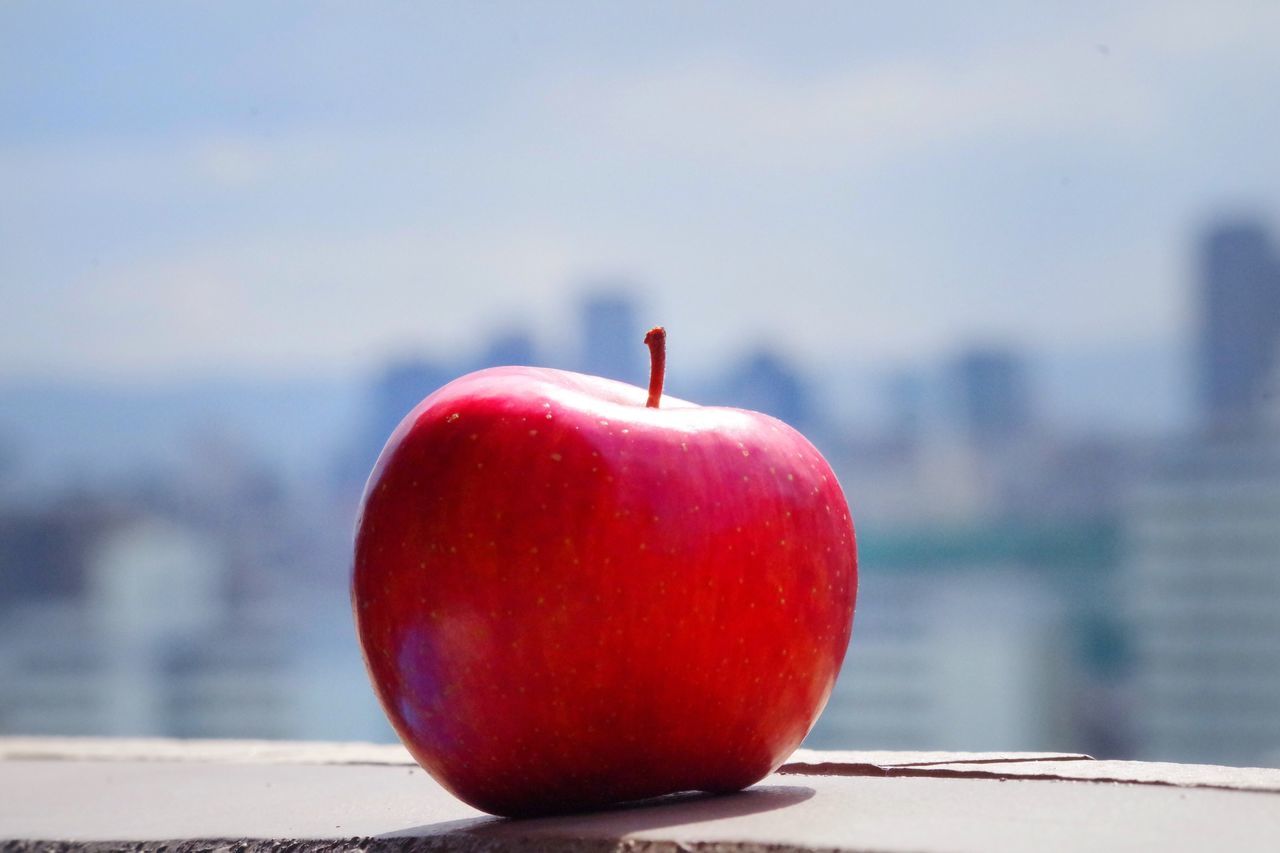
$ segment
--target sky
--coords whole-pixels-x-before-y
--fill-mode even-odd
[[[572,351],[578,299],[603,282],[631,281],[646,320],[668,325],[673,357],[704,366],[764,340],[808,364],[894,364],[941,356],[968,341],[999,341],[1033,349],[1099,352],[1176,344],[1190,330],[1195,235],[1216,216],[1255,215],[1274,225],[1280,194],[1280,3],[1252,3],[405,3],[4,3],[0,19],[0,381],[45,378],[139,382],[194,375],[349,375],[369,370],[395,352],[474,353],[495,330],[526,326],[550,354]]]

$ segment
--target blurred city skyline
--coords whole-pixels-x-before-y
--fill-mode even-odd
[[[1280,194],[1278,8],[1245,2],[1213,5],[1154,3],[1025,7],[1020,4],[812,4],[785,15],[769,4],[718,4],[411,6],[148,4],[99,8],[48,3],[6,4],[0,29],[0,290],[6,302],[0,380],[106,380],[133,385],[192,376],[361,376],[396,352],[460,353],[512,322],[529,326],[547,349],[569,336],[581,283],[622,276],[636,282],[691,370],[703,373],[751,340],[767,339],[814,371],[938,360],[972,340],[1059,351],[1172,351],[1190,325],[1188,245],[1210,221],[1237,214],[1271,217]]]
[[[635,282],[612,280],[576,299],[567,313],[577,326],[553,347],[543,346],[537,329],[510,323],[456,351],[442,351],[427,342],[388,353],[369,370],[351,378],[319,374],[280,378],[249,373],[200,374],[131,384],[117,380],[0,380],[0,491],[35,498],[74,486],[98,489],[148,476],[164,477],[191,464],[192,449],[218,442],[269,474],[295,483],[331,476],[335,458],[359,441],[367,453],[378,448],[399,419],[429,392],[472,370],[505,364],[529,364],[605,375],[643,386],[647,380],[647,352],[641,340],[649,315]],[[684,365],[678,340],[668,350],[667,391],[702,405],[729,405],[769,412],[807,432],[820,430],[861,440],[880,441],[915,433],[964,440],[1000,401],[987,396],[1015,394],[1016,418],[986,439],[997,443],[1027,429],[1048,434],[1142,438],[1182,431],[1194,425],[1195,389],[1190,340],[1165,349],[1130,349],[1120,358],[1112,351],[1052,355],[992,339],[962,341],[939,357],[885,365],[815,371],[775,341],[757,337],[703,366]],[[1016,373],[1016,392],[1000,382],[1008,372]],[[372,429],[367,416],[371,409],[379,413]]]
[[[644,381],[643,329],[658,322],[669,328],[668,391],[696,402],[762,409],[799,427],[827,457],[847,493],[859,535],[860,598],[846,670],[809,745],[828,747],[1061,750],[1176,760],[1280,764],[1280,118],[1280,5],[1243,2],[1214,4],[803,4],[429,4],[4,4],[0,16],[0,602],[0,733],[389,739],[369,689],[352,632],[348,591],[351,529],[364,478],[392,428],[428,392],[471,369],[520,361]]]
[[[873,432],[850,429],[813,390],[812,377],[764,343],[691,385],[709,401],[769,411],[805,431],[829,458],[849,497],[860,535],[861,602],[845,674],[809,744],[830,747],[1077,749],[1101,754],[1248,763],[1280,761],[1280,700],[1277,539],[1280,316],[1267,309],[1280,298],[1280,258],[1272,233],[1254,223],[1226,220],[1199,240],[1195,375],[1201,389],[1194,428],[1131,438],[1099,428],[1081,433],[1044,419],[1038,383],[1021,350],[975,344],[924,374],[895,375],[881,388],[892,416]],[[508,330],[450,362],[416,357],[387,361],[341,419],[333,409],[259,389],[256,419],[237,423],[228,402],[185,397],[146,403],[171,419],[167,449],[125,400],[114,424],[84,399],[52,446],[94,453],[93,432],[129,433],[148,453],[134,458],[106,452],[121,469],[96,481],[54,476],[47,498],[16,488],[11,475],[0,489],[0,568],[10,583],[0,601],[0,671],[11,688],[0,701],[0,731],[385,739],[391,736],[364,682],[351,631],[346,576],[355,499],[387,433],[423,396],[458,373],[500,363],[544,361],[530,335]],[[643,328],[634,299],[616,288],[581,301],[570,367],[636,382],[645,360],[631,345]],[[255,430],[279,429],[296,443],[308,421],[324,421],[330,445],[308,448],[320,480],[289,481],[276,459],[252,452]]]

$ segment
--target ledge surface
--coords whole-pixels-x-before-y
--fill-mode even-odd
[[[679,795],[590,815],[524,820],[493,819],[458,802],[430,779],[399,746],[265,742],[0,738],[0,851],[56,849],[192,850],[196,849],[322,851],[359,849],[450,850],[809,850],[942,851],[965,850],[1280,850],[1280,770],[1101,761],[1073,754],[834,752],[799,751],[780,771],[745,792],[729,796]]]

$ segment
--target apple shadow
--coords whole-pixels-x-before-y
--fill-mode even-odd
[[[502,847],[504,842],[571,840],[600,841],[625,838],[633,833],[745,816],[792,807],[813,797],[816,791],[810,787],[769,785],[726,794],[682,793],[620,805],[606,811],[530,818],[485,817],[426,824],[375,836],[383,840],[447,836],[460,837],[484,847],[488,842]]]

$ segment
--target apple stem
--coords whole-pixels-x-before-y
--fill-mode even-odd
[[[644,342],[650,350],[651,368],[648,397],[646,407],[657,408],[662,394],[665,371],[665,354],[666,332],[663,326],[655,326],[645,334]]]

